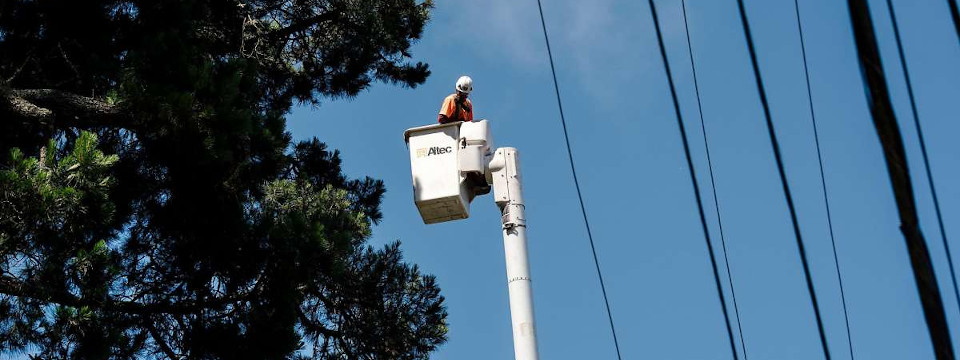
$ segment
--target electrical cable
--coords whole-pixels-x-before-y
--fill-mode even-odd
[[[838,257],[835,237],[830,206],[824,172],[822,154],[819,140],[818,129],[812,97],[812,92],[802,24],[800,15],[799,0],[794,0],[801,49],[809,108],[811,118],[814,132],[814,137],[817,153],[821,182],[828,225],[839,286],[846,329],[850,358],[854,360],[854,354],[852,344],[852,340],[847,307],[841,272]]]
[[[960,10],[958,10],[958,6],[955,0],[946,0],[948,4],[951,13],[951,17],[956,30],[957,36],[960,41]]]
[[[743,0],[737,0],[739,12],[747,43],[753,70],[757,86],[776,163],[782,186],[788,207],[808,290],[815,315],[821,343],[826,360],[831,360],[830,353],[813,282],[809,267],[797,217],[784,166],[774,128],[759,66]]]
[[[595,245],[589,223],[573,159],[572,150],[569,139],[567,128],[563,111],[562,103],[553,58],[546,27],[541,2],[541,0],[537,0],[538,7],[550,64],[561,122],[570,165],[577,194],[593,257],[602,293],[618,359],[622,360],[618,341],[611,310],[597,254]]]
[[[955,269],[942,217],[941,210],[933,178],[925,143],[923,132],[921,127],[910,75],[904,53],[895,12],[891,1],[887,0],[887,4],[891,18],[900,61],[904,75],[914,123],[918,138],[929,187],[931,191],[934,206],[950,272],[954,292],[958,305],[960,305],[960,290],[958,290],[958,286]]]
[[[694,85],[697,101],[698,112],[701,126],[709,172],[715,208],[717,215],[719,232],[724,260],[726,267],[727,277],[736,318],[739,337],[744,360],[748,359],[743,333],[738,304],[736,298],[728,256],[722,222],[722,216],[720,211],[715,179],[709,147],[703,114],[696,68],[694,58],[692,45],[687,18],[687,12],[685,4],[685,0],[681,1],[684,25]]]
[[[906,152],[903,140],[890,97],[870,10],[867,0],[847,0],[849,14],[858,56],[858,62],[865,89],[865,98],[882,150],[900,221],[899,228],[903,235],[919,298],[935,355],[938,360],[949,360],[956,359],[953,350],[950,329],[928,247],[920,226]]]
[[[648,0],[657,37],[658,43],[672,98],[685,155],[696,200],[700,219],[711,263],[720,303],[724,317],[730,345],[734,360],[738,358],[736,347],[725,298],[722,288],[720,277],[704,211],[703,202],[701,197],[684,123],[670,67],[655,5],[653,0]]]

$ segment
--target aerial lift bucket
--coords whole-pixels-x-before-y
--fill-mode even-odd
[[[483,179],[486,164],[491,154],[491,138],[488,123],[485,119],[473,122],[455,122],[444,124],[437,124],[407,129],[404,134],[409,150],[415,203],[425,224],[429,224],[468,218],[470,201],[477,195],[489,192],[489,187]]]

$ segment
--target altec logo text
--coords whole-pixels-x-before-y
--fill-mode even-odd
[[[427,156],[440,155],[454,152],[453,151],[453,148],[448,146],[449,147],[440,147],[420,148],[416,150],[416,156],[419,158]]]

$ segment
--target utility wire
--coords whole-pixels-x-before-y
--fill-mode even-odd
[[[802,24],[800,15],[799,0],[794,0],[795,6],[795,13],[797,18],[798,32],[801,45],[803,64],[809,108],[814,131],[814,136],[816,147],[823,194],[829,231],[839,286],[846,329],[850,358],[854,360],[854,355],[845,294],[838,256],[827,189],[824,172],[822,154],[819,140],[818,129],[812,97],[812,93]]]
[[[917,132],[922,156],[928,182],[931,192],[934,206],[950,272],[954,292],[958,305],[960,305],[960,291],[958,287],[954,265],[942,217],[938,198],[927,153],[923,132],[920,123],[911,80],[902,45],[895,12],[891,1],[887,0],[887,5],[890,13],[900,61],[904,75],[915,127]]]
[[[747,43],[753,70],[774,154],[780,178],[790,215],[809,294],[816,318],[820,339],[824,354],[827,360],[831,359],[830,353],[810,270],[791,193],[785,171],[768,104],[749,25],[744,5],[743,0],[737,0],[738,8]]]
[[[537,0],[538,7],[550,64],[561,122],[570,165],[577,194],[593,257],[602,293],[618,359],[622,359],[613,319],[597,254],[595,245],[589,223],[575,167],[562,105],[560,93],[553,58],[546,27],[542,8],[541,1]]]
[[[955,0],[946,0],[948,4],[951,13],[951,17],[957,33],[958,39],[960,41],[960,11],[958,11],[958,6]]]
[[[685,4],[685,0],[681,1],[685,31],[695,90],[698,110],[708,165],[715,209],[717,214],[719,232],[724,260],[726,267],[727,277],[736,318],[739,337],[744,360],[748,360],[740,317],[738,304],[736,299],[733,281],[727,251],[723,229],[721,212],[719,208],[719,203],[714,174],[705,125],[696,69],[687,18],[687,12]]]
[[[847,0],[849,13],[858,55],[858,61],[865,88],[865,98],[880,142],[900,220],[900,229],[904,238],[917,289],[934,352],[938,360],[955,360],[949,327],[937,279],[926,242],[919,224],[912,182],[902,137],[892,105],[869,6],[867,0]]]
[[[700,219],[711,263],[720,303],[724,317],[730,345],[734,360],[738,357],[724,294],[722,288],[720,277],[706,219],[703,205],[693,163],[680,107],[661,31],[655,4],[653,0],[648,0],[656,32],[658,43],[672,98],[685,155],[696,200]]]

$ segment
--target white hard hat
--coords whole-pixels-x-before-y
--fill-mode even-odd
[[[473,88],[473,83],[472,79],[468,76],[461,76],[456,83],[456,90],[462,92],[466,93],[468,94],[472,92]]]

